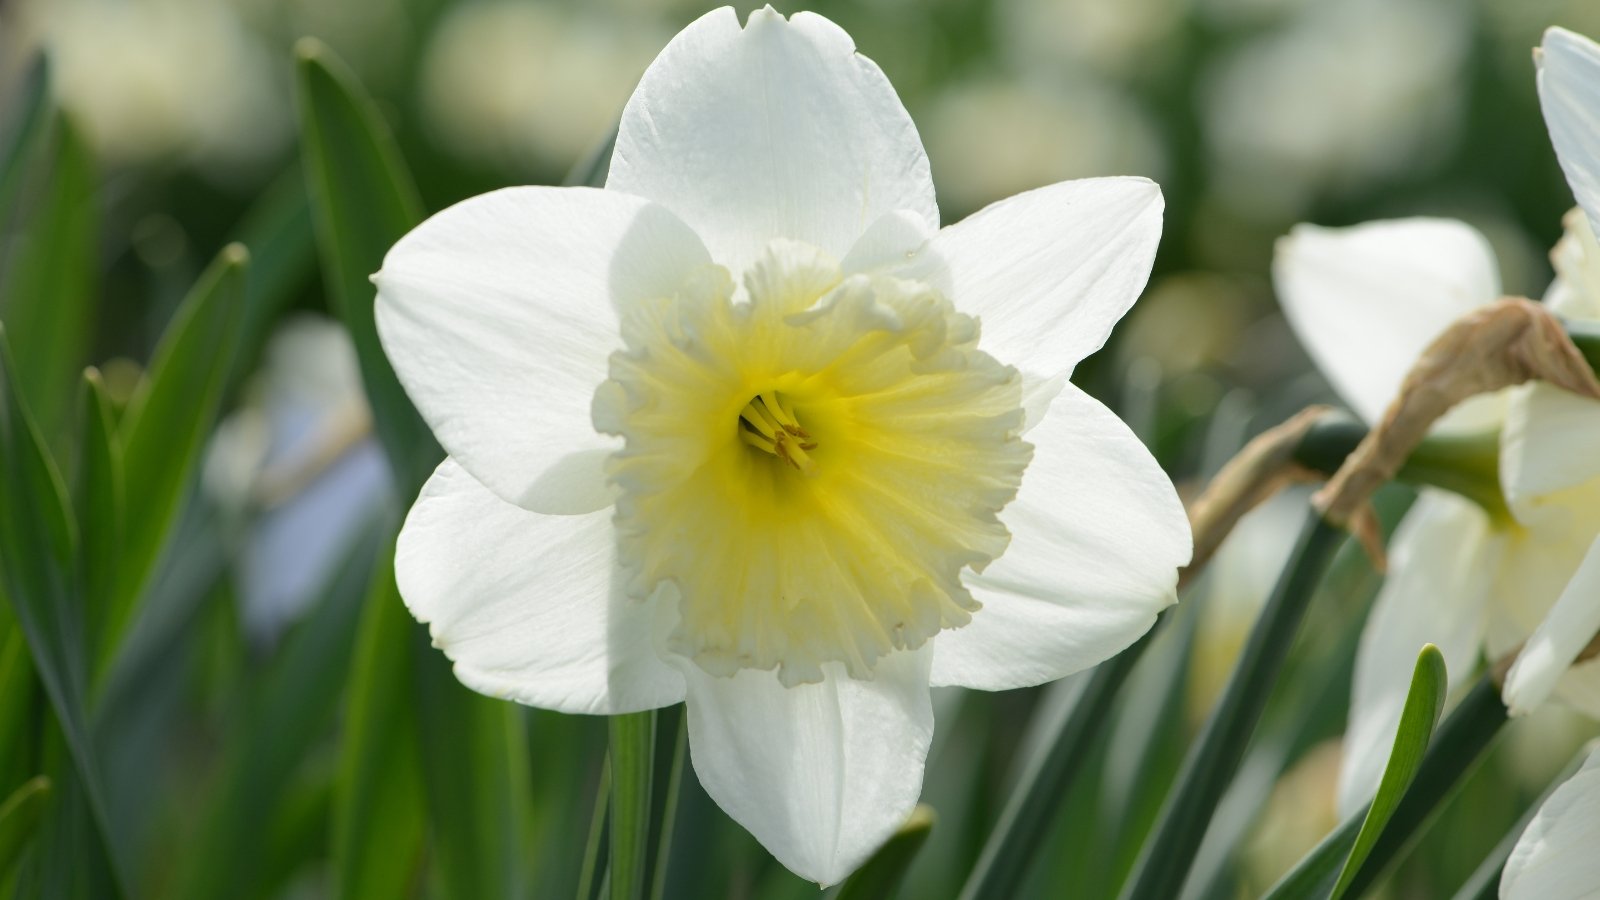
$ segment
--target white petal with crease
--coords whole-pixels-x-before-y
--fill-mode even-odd
[[[407,518],[396,548],[396,575],[401,596],[416,619],[428,624],[435,644],[455,663],[455,674],[468,687],[488,695],[562,712],[612,714],[650,709],[678,702],[686,696],[683,677],[658,657],[653,642],[653,607],[627,602],[613,586],[614,542],[609,510],[578,516],[550,516],[529,512],[500,499],[448,458],[429,480]]]
[[[1600,793],[1600,747],[1596,747],[1578,772],[1557,788],[1544,802],[1518,841],[1506,862],[1498,894],[1502,900],[1583,900],[1594,897],[1600,879]]]
[[[967,625],[934,638],[933,683],[996,690],[1036,685],[1093,666],[1127,647],[1148,630],[1161,610],[1175,602],[1177,569],[1190,560],[1192,541],[1186,516],[1170,480],[1140,441],[1111,411],[1069,383],[1027,438],[1036,448],[1016,499],[1000,515],[1014,537],[1007,551],[981,574],[967,574],[965,582],[983,606]]]
[[[915,127],[887,79],[872,61],[857,53],[849,35],[827,19],[803,11],[786,20],[769,7],[752,13],[743,29],[731,7],[708,12],[675,37],[646,72],[624,110],[606,188],[649,198],[669,207],[703,237],[718,262],[740,274],[770,240],[781,238],[805,241],[841,260],[872,222],[892,210],[912,211],[931,233],[939,224],[928,162]]]
[[[928,684],[927,651],[898,652],[881,660],[871,681],[849,679],[838,664],[829,664],[823,682],[784,689],[771,671],[744,670],[732,677],[714,677],[693,666],[686,668],[690,749],[695,772],[711,797],[791,871],[822,885],[837,883],[857,867],[905,820],[919,798],[933,720]]]
[[[1471,676],[1483,637],[1492,571],[1500,549],[1486,514],[1470,501],[1445,491],[1425,491],[1405,516],[1390,541],[1388,574],[1362,633],[1357,655],[1349,722],[1344,739],[1337,802],[1341,817],[1355,814],[1373,797],[1389,758],[1418,653],[1427,642],[1439,646],[1453,687]]]
[[[501,190],[464,201],[431,217],[391,248],[377,277],[376,324],[386,352],[407,392],[448,454],[500,497],[538,512],[581,513],[609,505],[610,494],[580,453],[609,450],[616,442],[595,432],[589,415],[593,390],[606,378],[608,356],[621,346],[616,309],[649,298],[672,295],[694,269],[710,263],[704,247],[686,226],[662,208],[634,197],[586,188],[523,187]]]
[[[1113,177],[1062,182],[1004,199],[939,232],[906,266],[903,275],[931,284],[946,294],[962,312],[980,317],[982,330],[981,347],[1002,361],[1045,378],[1068,375],[1077,363],[1103,345],[1115,323],[1130,309],[1147,282],[1161,232],[1163,201],[1159,186],[1143,178]]]
[[[1522,715],[1530,712],[1547,699],[1581,652],[1600,633],[1600,537],[1591,546],[1554,606],[1524,645],[1506,677],[1503,698],[1511,715]]]
[[[1349,228],[1326,228],[1302,224],[1277,243],[1272,275],[1280,304],[1301,343],[1346,403],[1369,424],[1378,421],[1420,353],[1441,332],[1463,314],[1500,296],[1500,281],[1496,261],[1486,239],[1472,227],[1454,220],[1420,218],[1367,223]],[[1439,427],[1473,431],[1498,424],[1500,400],[1490,397],[1467,401],[1442,420]]]
[[[1545,34],[1540,53],[1535,56],[1538,63],[1537,86],[1546,124],[1559,161],[1579,205],[1584,209],[1594,230],[1600,233],[1600,45],[1589,39],[1561,28],[1551,28]]]

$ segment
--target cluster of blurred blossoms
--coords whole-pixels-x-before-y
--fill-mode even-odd
[[[1377,788],[1402,714],[1412,649],[1431,642],[1442,650],[1454,685],[1480,665],[1511,663],[1504,676],[1503,702],[1513,716],[1526,715],[1553,698],[1600,721],[1600,468],[1600,403],[1536,381],[1471,398],[1452,409],[1432,430],[1437,439],[1498,444],[1498,469],[1482,476],[1489,482],[1474,498],[1426,487],[1391,539],[1387,576],[1362,634],[1339,780],[1339,807],[1345,816],[1360,811]],[[1302,225],[1279,243],[1273,274],[1285,313],[1316,362],[1351,408],[1371,425],[1379,423],[1412,366],[1438,336],[1463,316],[1503,297],[1497,263],[1488,241],[1472,227],[1456,220],[1415,218],[1331,229]],[[1543,305],[1567,323],[1600,323],[1600,53],[1600,45],[1566,30],[1551,29],[1536,55],[1538,93],[1554,149],[1579,205],[1564,218],[1565,234],[1550,253],[1556,273]],[[1591,850],[1600,819],[1600,753],[1598,748],[1579,773],[1553,794],[1525,832],[1506,867],[1501,889],[1503,897],[1568,896],[1576,885],[1600,883],[1600,861]]]

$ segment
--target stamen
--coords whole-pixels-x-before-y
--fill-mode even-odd
[[[740,436],[745,443],[781,459],[800,471],[809,475],[816,465],[807,452],[816,449],[817,444],[799,424],[793,413],[784,407],[774,391],[765,391],[751,399],[740,412]]]

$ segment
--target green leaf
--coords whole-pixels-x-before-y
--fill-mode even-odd
[[[411,696],[412,681],[410,642],[414,624],[397,592],[393,566],[385,565],[375,574],[363,610],[349,684],[340,753],[339,774],[334,787],[333,834],[334,897],[383,899],[404,896],[417,874],[425,822],[415,705]]]
[[[105,607],[99,667],[108,663],[132,619],[178,523],[179,515],[197,476],[203,450],[220,411],[244,308],[248,251],[240,244],[229,244],[202,275],[178,309],[156,349],[147,377],[133,395],[122,421],[125,521],[129,524],[122,543],[115,588]]]
[[[1334,900],[1343,897],[1417,773],[1442,710],[1447,688],[1447,675],[1444,659],[1436,646],[1427,643],[1419,654],[1391,752],[1376,793],[1331,895]]]
[[[248,248],[250,257],[240,342],[228,380],[230,386],[237,384],[257,358],[270,329],[281,313],[312,280],[316,264],[316,251],[304,178],[298,166],[293,166],[266,189],[247,212],[236,228],[234,240]]]
[[[32,153],[24,152],[26,175],[17,199],[16,236],[0,273],[0,315],[15,338],[13,352],[25,396],[49,445],[58,445],[69,420],[74,386],[86,361],[99,262],[98,258],[97,187],[90,151],[71,123],[58,114],[44,133],[34,136]]]
[[[40,821],[51,791],[51,781],[47,776],[38,775],[26,781],[12,792],[0,806],[0,880],[10,873],[28,842],[36,837]]]
[[[844,882],[833,900],[879,900],[891,897],[898,888],[909,866],[931,833],[937,818],[932,807],[919,803],[905,822],[873,856]]]
[[[108,660],[115,648],[107,645],[111,637],[107,623],[113,621],[112,607],[125,524],[123,454],[112,406],[99,372],[91,368],[84,372],[80,402],[83,421],[80,431],[77,486],[77,521],[81,523],[87,645],[91,660]]]
[[[350,668],[357,627],[372,574],[391,563],[379,550],[388,526],[377,523],[363,533],[312,608],[312,612],[291,631],[268,671],[239,702],[218,784],[210,790],[196,844],[185,849],[186,870],[180,873],[177,897],[199,900],[256,896],[265,892],[262,836],[282,798],[294,783],[294,774],[322,738],[338,706],[340,692]]]
[[[1173,793],[1167,798],[1155,831],[1145,843],[1133,875],[1121,894],[1123,900],[1163,900],[1178,896],[1220,799],[1236,773],[1284,663],[1309,602],[1344,534],[1313,511],[1287,566],[1249,636],[1222,697],[1187,755]]]
[[[609,844],[608,840],[611,778],[609,757],[603,765],[599,781],[594,794],[594,804],[585,845],[576,894],[577,900],[598,900],[606,894],[602,889],[603,874],[608,867]]]
[[[388,249],[421,220],[422,212],[415,185],[402,161],[389,130],[351,72],[322,43],[304,38],[296,47],[296,79],[303,161],[316,235],[330,298],[353,337],[378,434],[393,465],[402,497],[412,497],[443,456],[422,418],[414,410],[393,372],[379,342],[374,319],[375,290],[369,277],[380,269]]]
[[[610,875],[612,900],[642,900],[647,880],[647,860],[651,836],[651,803],[655,763],[656,711],[611,716],[609,722],[610,734],[609,755],[611,771],[610,810]]]
[[[0,777],[10,784],[39,770],[38,746],[35,734],[37,709],[35,676],[25,637],[8,606],[0,603]]]
[[[1346,888],[1347,895],[1359,897],[1388,865],[1402,855],[1477,765],[1508,719],[1499,691],[1490,674],[1484,674],[1439,727],[1410,785]],[[1264,895],[1264,900],[1315,900],[1329,895],[1365,821],[1365,811],[1346,820],[1303,858]]]
[[[457,681],[447,658],[432,646],[425,626],[412,625],[413,662],[424,780],[429,806],[436,858],[447,897],[469,900],[482,897],[519,897],[525,894],[531,813],[528,807],[528,751],[521,709],[517,705],[472,693]]]
[[[82,623],[82,594],[77,571],[77,537],[63,482],[20,393],[17,373],[4,332],[0,330],[0,588],[26,638],[36,672],[59,722],[72,763],[81,779],[88,805],[120,889],[126,892],[126,869],[112,835],[99,765],[89,731],[86,707],[86,667]]]
[[[51,783],[48,777],[40,775],[29,780],[13,791],[0,807],[0,878],[5,877],[12,869],[25,846],[36,834],[43,810],[49,798]]]
[[[19,112],[8,130],[10,138],[0,160],[0,226],[9,227],[17,194],[26,177],[29,155],[44,128],[48,113],[51,77],[48,57],[39,52],[30,64],[21,84],[19,94],[9,106]]]

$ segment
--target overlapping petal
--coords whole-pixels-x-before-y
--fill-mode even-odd
[[[1427,642],[1439,646],[1453,683],[1461,680],[1473,670],[1482,642],[1493,571],[1501,550],[1486,513],[1470,501],[1443,491],[1427,491],[1415,502],[1390,541],[1388,575],[1365,625],[1357,653],[1349,723],[1344,737],[1338,793],[1340,816],[1354,815],[1372,798],[1387,764],[1418,653]]]
[[[1596,538],[1553,607],[1523,646],[1506,677],[1503,698],[1511,715],[1522,715],[1530,712],[1547,699],[1580,654],[1600,632],[1600,538]]]
[[[1600,44],[1562,28],[1551,28],[1545,34],[1540,53],[1536,57],[1538,65],[1537,86],[1546,124],[1559,161],[1578,203],[1585,211],[1594,230],[1600,233]]]
[[[1146,285],[1161,233],[1163,201],[1159,186],[1143,178],[1113,177],[1061,182],[1000,201],[941,231],[905,265],[904,276],[928,283],[952,299],[962,311],[981,319],[981,346],[1001,361],[1054,382],[1057,389],[1080,360],[1102,347],[1114,324],[1127,312]]]
[[[1454,220],[1417,218],[1374,222],[1347,228],[1328,228],[1301,224],[1278,242],[1273,267],[1273,279],[1284,314],[1315,363],[1353,410],[1370,424],[1379,420],[1406,374],[1429,343],[1458,317],[1500,296],[1500,279],[1492,250],[1480,232]],[[1440,428],[1475,430],[1496,426],[1502,414],[1498,396],[1470,399],[1441,420]]]
[[[614,576],[615,548],[609,510],[577,516],[550,516],[526,511],[495,496],[455,462],[447,459],[429,480],[407,518],[395,550],[399,591],[415,618],[429,624],[435,645],[454,661],[456,675],[465,685],[485,694],[562,712],[616,714],[660,707],[684,700],[684,678],[658,656],[653,643],[656,609],[624,600]]]
[[[1501,439],[1500,477],[1503,490],[1513,509],[1525,516],[1548,495],[1576,488],[1600,477],[1600,402],[1542,383],[1531,383],[1509,391],[1506,420]]]
[[[905,819],[917,802],[934,722],[928,687],[928,650],[898,652],[880,661],[871,680],[850,679],[837,664],[831,664],[823,682],[784,688],[771,671],[745,670],[731,677],[714,677],[691,665],[685,668],[689,696],[687,709],[691,757],[698,779],[718,805],[754,835],[782,864],[801,876],[825,885],[840,881],[863,862]]]
[[[593,391],[606,377],[608,356],[620,345],[617,309],[647,299],[669,296],[710,258],[696,235],[664,208],[635,197],[593,189],[526,187],[501,190],[459,203],[426,220],[391,249],[378,276],[377,326],[387,354],[407,392],[448,454],[503,499],[534,511],[566,514],[587,512],[610,504],[598,461],[616,442],[595,432],[589,415]]]
[[[1149,629],[1160,611],[1175,601],[1177,568],[1189,562],[1193,542],[1184,511],[1172,485],[1143,444],[1111,411],[1069,383],[1027,438],[1036,447],[1018,495],[1000,516],[1013,535],[1007,551],[980,574],[967,574],[966,583],[983,606],[966,626],[942,633],[934,640],[933,683],[996,690],[1035,685],[1088,668],[1121,651]]]
[[[850,36],[825,18],[801,11],[787,20],[769,7],[752,13],[743,29],[731,7],[706,13],[676,36],[650,66],[624,110],[606,188],[649,198],[667,206],[702,235],[719,263],[741,273],[773,238],[805,241],[841,260],[871,223],[887,212],[906,209],[922,220],[931,233],[939,223],[927,158],[913,123],[877,64],[856,53]]]
[[[1554,791],[1544,802],[1517,842],[1506,862],[1500,884],[1499,896],[1504,900],[1580,900],[1593,897],[1600,878],[1600,793],[1600,746],[1592,751],[1581,769]]]

